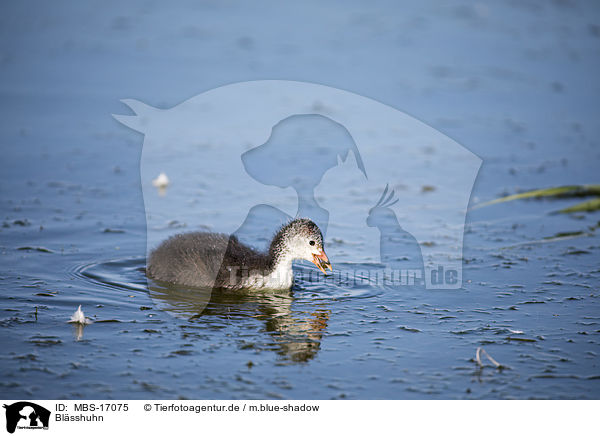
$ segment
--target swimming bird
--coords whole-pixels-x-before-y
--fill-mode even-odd
[[[267,252],[260,252],[240,242],[236,237],[218,233],[198,232],[178,234],[161,243],[149,256],[147,275],[154,280],[193,287],[220,289],[240,289],[255,290],[262,289],[285,290],[290,289],[293,283],[292,260],[302,259],[311,261],[326,275],[325,268],[333,270],[324,249],[323,236],[318,226],[311,219],[299,218],[284,225],[277,231],[270,244]]]

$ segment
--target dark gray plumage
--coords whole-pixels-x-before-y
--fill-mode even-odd
[[[291,273],[292,259],[309,259],[323,271],[323,266],[332,269],[323,249],[323,237],[317,225],[309,219],[296,219],[285,225],[275,234],[267,253],[262,253],[242,243],[234,236],[203,232],[179,234],[169,238],[152,251],[148,260],[147,275],[152,279],[191,287],[241,289],[266,288],[283,289],[291,287],[293,277]]]

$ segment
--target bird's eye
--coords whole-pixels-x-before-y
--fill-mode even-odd
[[[312,246],[316,245],[315,244],[315,241],[313,240],[312,240],[308,243]]]

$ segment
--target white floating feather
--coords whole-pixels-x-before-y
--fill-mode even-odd
[[[79,305],[78,309],[75,311],[68,322],[71,323],[75,323],[85,325],[90,324],[93,322],[88,318],[86,318],[82,310],[81,309],[81,305]]]
[[[170,183],[169,179],[165,173],[161,172],[157,178],[153,180],[152,181],[153,186],[162,189],[166,188],[169,184]]]

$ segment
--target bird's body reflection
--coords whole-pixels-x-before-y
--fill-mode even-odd
[[[228,323],[240,318],[254,318],[264,322],[264,330],[270,337],[277,353],[289,362],[305,362],[313,358],[319,351],[322,337],[327,327],[330,313],[324,302],[312,304],[309,313],[293,310],[294,297],[292,291],[271,292],[243,291],[233,291],[187,288],[156,283],[149,287],[152,298],[160,308],[179,318],[186,319],[191,322],[203,322],[216,319]]]

